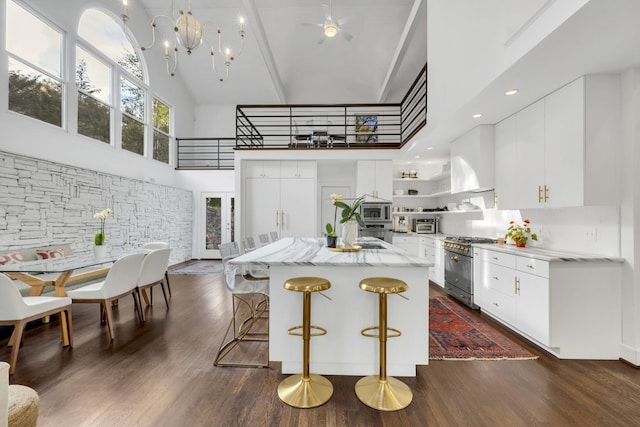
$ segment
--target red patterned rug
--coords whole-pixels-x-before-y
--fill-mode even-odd
[[[429,358],[436,360],[480,360],[537,359],[537,357],[500,332],[495,328],[472,316],[456,303],[446,297],[429,298]]]

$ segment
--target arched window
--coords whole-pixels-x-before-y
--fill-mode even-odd
[[[141,155],[145,155],[169,164],[169,157],[171,137],[170,122],[171,109],[168,104],[154,97],[150,100],[150,89],[147,82],[144,62],[123,30],[122,25],[106,13],[96,9],[88,9],[82,14],[78,28],[78,44],[76,48],[76,86],[78,90],[78,132],[86,136],[108,143],[116,139],[111,133],[111,129],[117,129],[116,134],[120,136],[119,143],[121,148]],[[144,145],[146,140],[153,141],[149,146]],[[158,123],[167,124],[161,128]]]

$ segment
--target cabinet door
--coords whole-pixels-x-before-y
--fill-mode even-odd
[[[494,166],[495,172],[495,182],[497,201],[497,207],[500,209],[518,209],[518,186],[517,182],[519,173],[517,158],[517,116],[514,115],[496,124],[494,140],[495,162]]]
[[[271,161],[253,160],[251,161],[246,161],[243,166],[243,173],[245,178],[280,178],[280,161]]]
[[[380,160],[375,162],[375,192],[373,194],[380,198],[391,201],[393,194],[393,168],[392,161],[388,160]]]
[[[548,189],[546,206],[551,207],[580,206],[584,205],[584,177],[585,129],[584,116],[585,112],[584,79],[581,78],[563,87],[545,98],[545,183]]]
[[[357,161],[356,172],[356,198],[364,194],[372,194],[375,189],[375,161]]]
[[[255,239],[259,234],[268,233],[271,231],[280,231],[281,216],[280,207],[280,179],[264,178],[249,178],[245,180],[245,193],[243,207],[245,221],[242,234],[246,237],[253,236]]]
[[[365,160],[357,162],[356,192],[357,196],[365,195],[372,195],[387,200],[392,200],[393,185],[392,164],[391,160]],[[369,197],[366,201],[379,201],[379,199]]]
[[[519,283],[516,310],[517,321],[516,325],[518,329],[545,345],[549,345],[549,339],[550,335],[549,326],[549,279],[531,274],[518,272]]]
[[[544,202],[543,197],[545,169],[544,164],[545,135],[544,130],[544,98],[517,113],[517,148],[516,175],[512,178],[518,182],[518,194],[519,200],[518,209],[542,207]]]
[[[280,181],[281,237],[311,237],[316,235],[316,197],[315,180],[307,178],[301,178],[299,179],[283,179]]]
[[[280,161],[280,165],[281,169],[280,176],[282,178],[316,178],[316,162],[312,161]]]

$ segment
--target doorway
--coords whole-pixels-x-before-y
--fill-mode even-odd
[[[200,258],[221,258],[219,248],[220,244],[234,241],[235,230],[234,223],[235,200],[234,193],[228,192],[221,192],[219,193],[201,193],[201,199],[202,219],[199,233],[198,242]]]

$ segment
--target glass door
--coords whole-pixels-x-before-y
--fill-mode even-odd
[[[235,199],[233,193],[202,193],[201,203],[202,209],[202,218],[199,236],[200,258],[220,258],[219,244],[234,241],[234,219]]]

